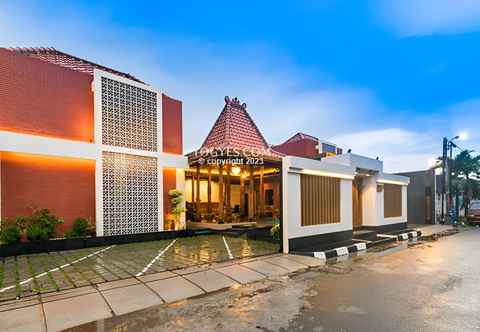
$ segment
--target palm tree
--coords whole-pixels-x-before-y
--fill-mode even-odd
[[[472,150],[463,150],[456,156],[452,166],[454,184],[452,188],[456,194],[456,203],[457,216],[458,214],[458,195],[463,188],[464,195],[465,215],[468,215],[468,206],[472,197],[476,196],[473,191],[478,187],[477,179],[480,177],[480,155],[474,156],[471,155]]]

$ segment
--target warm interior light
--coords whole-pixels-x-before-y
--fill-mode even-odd
[[[241,171],[240,167],[236,166],[234,166],[233,168],[232,166],[231,172],[233,175],[238,176],[241,172]]]

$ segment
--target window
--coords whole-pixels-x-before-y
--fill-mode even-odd
[[[305,226],[327,224],[340,223],[340,179],[336,178],[302,174],[301,177],[301,225]]]
[[[323,152],[326,153],[324,152],[336,153],[336,148],[335,146],[330,144],[322,143],[322,152]]]
[[[384,218],[401,217],[402,215],[402,186],[398,185],[390,184],[384,184]]]

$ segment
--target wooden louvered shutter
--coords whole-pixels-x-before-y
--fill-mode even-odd
[[[301,225],[305,226],[327,224],[340,223],[340,179],[328,177],[311,175],[301,174]]]

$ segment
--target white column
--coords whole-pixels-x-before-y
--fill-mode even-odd
[[[157,168],[158,179],[157,177],[158,184],[157,188],[158,202],[158,231],[164,231],[164,208],[163,203],[164,203],[163,180],[163,162],[159,156],[157,159],[158,170]],[[159,154],[163,153],[163,120],[162,93],[159,92],[156,94],[157,98],[157,151]]]
[[[371,176],[363,178],[362,187],[361,197],[362,211],[362,224],[365,226],[377,226],[377,184],[376,177]]]
[[[103,172],[102,149],[102,106],[101,83],[101,76],[97,73],[94,72],[94,79],[92,83],[92,88],[94,96],[94,142],[96,151],[95,176],[95,188],[96,214],[95,218],[96,224],[96,236],[104,236],[103,217]]]
[[[288,157],[282,157],[282,193],[281,191],[282,198],[282,235],[283,253],[289,253],[289,244],[288,237],[289,239],[288,228],[289,220],[288,216],[289,212],[288,207],[289,209],[288,202],[289,199],[288,194],[289,189],[288,186],[288,176],[289,161]]]

